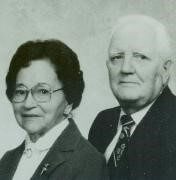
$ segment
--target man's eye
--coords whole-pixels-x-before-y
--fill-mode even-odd
[[[135,55],[134,53],[134,57],[139,58],[143,60],[144,60],[147,59],[145,60],[150,59],[148,57],[142,54],[140,54],[136,53]]]
[[[148,59],[148,57],[144,55],[140,55],[140,58],[143,59]]]
[[[119,60],[123,58],[123,55],[118,55],[114,56],[110,58],[111,60],[112,61]]]

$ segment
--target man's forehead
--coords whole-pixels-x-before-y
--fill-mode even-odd
[[[134,51],[150,53],[157,50],[157,41],[156,32],[155,30],[150,27],[152,26],[145,24],[141,23],[139,24],[128,24],[122,27],[120,27],[114,32],[112,37],[111,40],[109,48],[110,52],[110,53],[117,50],[126,51]]]

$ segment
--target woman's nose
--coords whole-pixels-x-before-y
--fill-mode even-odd
[[[37,104],[36,100],[33,98],[31,91],[30,91],[27,96],[24,102],[24,106],[27,108],[32,108],[36,106]]]

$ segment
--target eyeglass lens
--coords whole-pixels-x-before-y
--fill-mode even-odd
[[[46,84],[42,84],[42,85],[39,84],[35,86],[29,90],[28,88],[23,85],[24,86],[20,86],[15,89],[12,100],[15,102],[23,102],[27,97],[30,91],[31,91],[31,93],[34,99],[38,102],[45,102],[50,100],[51,96],[51,90],[50,86]]]

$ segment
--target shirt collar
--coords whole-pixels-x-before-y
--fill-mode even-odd
[[[69,123],[68,119],[66,119],[64,120],[50,130],[43,136],[39,138],[37,142],[33,143],[30,139],[28,134],[26,135],[25,142],[25,151],[26,149],[30,149],[34,150],[41,151],[49,150],[50,148],[58,137],[61,135],[62,131],[66,128]]]
[[[142,109],[132,114],[131,115],[132,119],[135,121],[135,125],[137,126],[146,114],[155,101],[151,103]],[[120,117],[118,118],[121,118],[121,116],[126,114],[121,107]]]

